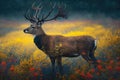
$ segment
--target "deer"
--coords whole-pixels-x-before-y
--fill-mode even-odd
[[[62,59],[64,57],[75,57],[82,56],[82,58],[91,64],[96,64],[97,60],[94,55],[97,46],[96,43],[96,39],[95,39],[91,36],[87,35],[75,36],[70,36],[54,35],[47,35],[43,29],[42,26],[46,22],[55,20],[59,18],[66,18],[67,14],[64,12],[64,8],[62,6],[58,5],[55,4],[51,6],[50,10],[48,11],[46,15],[42,15],[39,13],[41,12],[43,8],[40,2],[37,7],[36,5],[35,7],[35,3],[37,2],[34,2],[28,11],[27,10],[24,17],[31,22],[31,26],[23,30],[24,32],[25,33],[35,35],[34,40],[34,42],[38,49],[42,50],[49,58],[52,64],[52,71],[54,74],[55,70],[55,65],[56,61],[59,69],[60,74],[63,74]],[[31,11],[29,10],[33,10],[36,12],[32,15],[30,15]],[[57,13],[55,14],[53,14],[53,12],[56,7],[57,9]],[[53,17],[50,17],[50,15],[53,15]],[[42,17],[39,17],[40,14]]]

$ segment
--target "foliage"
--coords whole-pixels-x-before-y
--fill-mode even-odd
[[[56,80],[60,79],[63,80],[119,80],[120,68],[120,29],[116,30],[114,30],[101,27],[103,26],[97,25],[92,25],[96,27],[91,27],[87,26],[87,27],[82,29],[83,31],[84,32],[80,32],[76,29],[73,29],[72,27],[73,32],[68,30],[63,33],[64,36],[84,35],[90,35],[96,38],[98,42],[97,43],[98,46],[96,51],[95,54],[98,60],[96,61],[100,64],[97,65],[98,70],[96,70],[93,66],[89,66],[89,64],[83,59],[80,58],[82,57],[72,58],[63,58],[64,75],[62,77],[57,71],[56,76]],[[33,49],[31,48],[36,47],[29,44],[33,42],[30,40],[27,44],[26,42],[27,46],[23,43],[25,43],[22,39],[21,41],[22,35],[21,38],[16,37],[16,39],[14,39],[8,42],[6,39],[6,38],[2,40],[1,39],[0,52],[0,80],[50,80],[52,79],[51,75],[51,71],[50,69],[51,67],[49,58],[41,51],[35,48]],[[68,25],[64,25],[68,28],[71,24],[71,26],[75,26],[72,23]],[[85,23],[75,23],[79,25]],[[24,48],[25,46],[31,50]],[[17,35],[20,34],[16,32]],[[30,38],[28,36],[28,41]],[[27,40],[23,39],[26,41],[27,41]],[[1,43],[6,43],[4,44]]]
[[[1,52],[0,53],[0,62],[3,60],[7,59],[7,55]]]

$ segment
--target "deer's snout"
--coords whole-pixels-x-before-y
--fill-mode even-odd
[[[24,33],[28,33],[28,29],[24,29],[23,31]]]

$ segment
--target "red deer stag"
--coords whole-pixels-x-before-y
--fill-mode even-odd
[[[35,35],[34,42],[39,49],[45,52],[46,55],[48,55],[51,61],[52,65],[52,71],[55,72],[55,61],[57,61],[58,67],[61,74],[62,74],[62,57],[76,57],[81,55],[85,60],[93,64],[97,63],[96,62],[96,58],[94,56],[94,52],[96,48],[96,40],[90,36],[82,36],[70,37],[66,37],[58,35],[55,36],[51,35],[47,35],[42,28],[42,24],[45,22],[55,20],[59,17],[64,18],[66,17],[66,15],[63,10],[63,7],[57,5],[53,5],[51,8],[51,9],[46,16],[44,15],[43,17],[43,14],[40,20],[39,14],[42,8],[41,4],[40,4],[36,7],[35,8],[35,3],[33,3],[32,7],[26,12],[25,17],[28,20],[32,23],[31,26],[25,29],[24,30],[25,33],[27,33]],[[50,15],[53,15],[53,11],[57,6],[58,13],[53,16],[54,17],[50,18]],[[34,10],[35,12],[33,16],[30,15],[30,10]]]

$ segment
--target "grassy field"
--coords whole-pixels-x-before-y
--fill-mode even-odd
[[[65,21],[66,22],[61,22],[50,23],[43,25],[43,28],[48,35],[54,35],[73,36],[88,35],[92,36],[97,39],[97,50],[95,51],[95,55],[99,64],[97,66],[99,70],[96,73],[94,67],[89,65],[82,57],[70,58],[63,58],[64,76],[60,76],[59,72],[58,74],[58,70],[56,67],[57,72],[56,73],[56,80],[60,80],[58,79],[65,80],[120,80],[120,76],[119,78],[120,72],[120,29],[114,29],[111,27],[107,27],[100,24],[94,23],[88,21],[84,22],[74,21],[69,22]],[[30,24],[20,24],[19,30],[11,32],[10,33],[0,37],[0,80],[52,80],[51,73],[51,66],[49,58],[43,52],[36,48],[36,47],[33,42],[33,36],[26,34],[25,34],[21,31]],[[54,23],[54,27],[53,24],[53,23]]]

